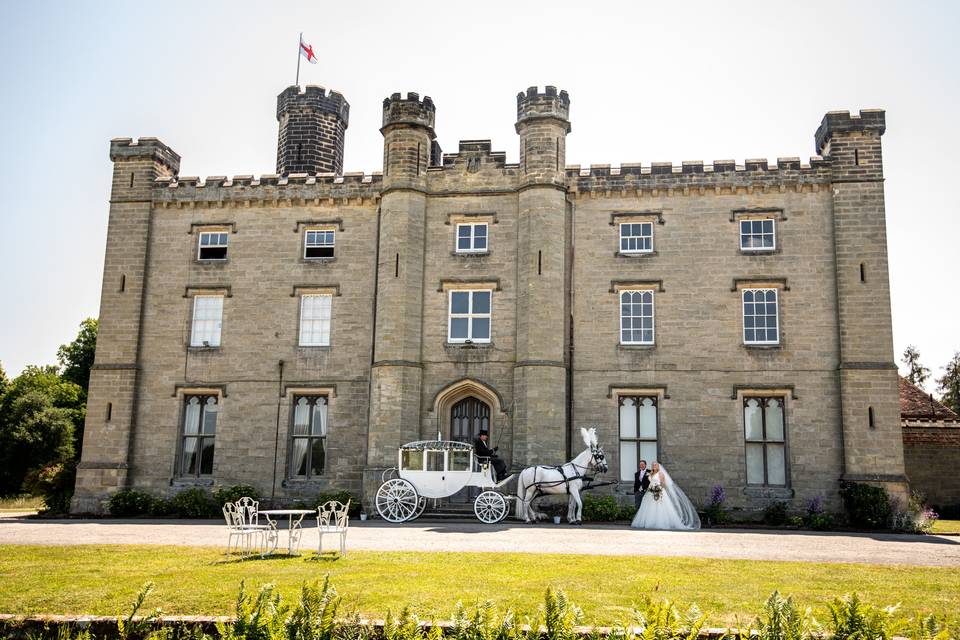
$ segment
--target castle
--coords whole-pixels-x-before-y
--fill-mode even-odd
[[[111,140],[113,175],[97,348],[73,511],[98,512],[111,493],[128,487],[168,496],[187,487],[246,483],[279,503],[339,488],[363,495],[368,509],[383,470],[396,465],[398,445],[420,439],[472,440],[483,427],[510,467],[561,463],[580,450],[579,426],[595,425],[607,453],[614,492],[626,501],[639,459],[661,459],[694,502],[702,505],[713,486],[722,484],[733,507],[757,511],[774,500],[788,500],[795,510],[819,495],[835,510],[840,479],[881,483],[897,494],[906,491],[891,326],[881,148],[884,111],[828,112],[814,135],[817,155],[804,164],[797,157],[761,160],[574,166],[564,164],[570,101],[567,92],[533,87],[516,96],[520,162],[512,165],[485,140],[461,140],[457,153],[443,155],[435,135],[436,106],[428,96],[394,94],[383,101],[383,174],[341,174],[350,106],[341,94],[312,86],[287,88],[278,97],[277,175],[196,178],[179,175],[180,156],[156,138]]]

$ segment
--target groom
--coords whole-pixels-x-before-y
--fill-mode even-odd
[[[647,464],[646,460],[639,460],[639,470],[635,473],[633,490],[634,494],[636,508],[639,509],[642,499],[650,484],[649,472],[647,468]]]

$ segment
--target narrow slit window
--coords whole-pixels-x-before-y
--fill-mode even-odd
[[[106,417],[106,421],[111,421],[112,417],[112,402],[108,402],[107,404]]]
[[[395,262],[395,278],[399,277],[399,253],[396,253]]]
[[[134,183],[134,176],[135,176],[134,172],[131,172],[130,174],[129,183],[129,187],[132,188]]]
[[[224,231],[215,231],[213,232],[200,232],[199,241],[198,260],[227,260],[228,238],[228,233]]]
[[[865,282],[865,263],[860,263],[860,280],[861,282]]]
[[[854,150],[855,154],[855,158],[854,156],[855,164],[857,166],[859,166],[860,162],[859,161],[859,151],[860,150],[856,149]]]
[[[871,429],[875,428],[875,422],[874,411],[873,407],[868,407],[868,424]]]
[[[335,230],[306,230],[305,234],[304,249],[304,259],[316,259],[333,258],[335,254]]]
[[[121,293],[125,291],[125,284],[126,278],[125,274],[122,274],[121,277],[119,290]]]
[[[538,250],[538,275],[542,275],[542,250]]]

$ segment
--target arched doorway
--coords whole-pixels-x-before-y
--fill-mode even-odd
[[[453,404],[450,410],[450,436],[452,440],[471,443],[476,439],[482,429],[490,432],[490,419],[491,409],[489,404],[474,396],[468,396]]]

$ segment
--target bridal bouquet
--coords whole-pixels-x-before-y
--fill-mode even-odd
[[[660,485],[655,485],[649,488],[654,498],[654,499],[659,501],[663,492],[663,487]]]

